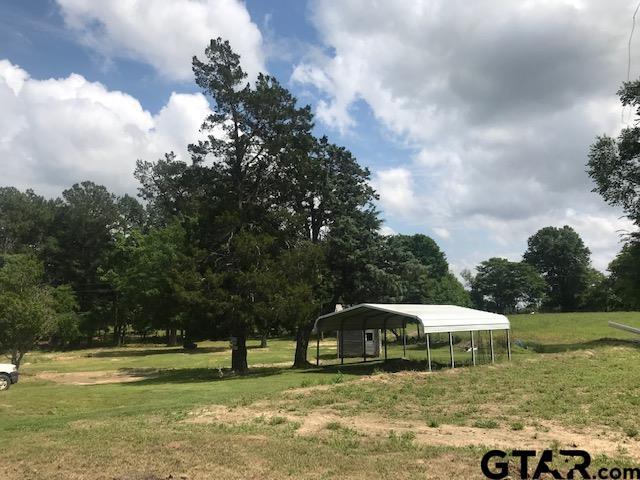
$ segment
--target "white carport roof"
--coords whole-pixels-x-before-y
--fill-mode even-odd
[[[314,325],[314,332],[338,330],[352,330],[392,328],[400,328],[405,324],[417,324],[422,333],[432,333],[465,331],[498,330],[510,329],[509,320],[503,315],[458,306],[444,305],[400,304],[359,304],[340,311],[324,315],[317,318]]]

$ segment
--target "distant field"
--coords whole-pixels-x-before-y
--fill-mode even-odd
[[[252,373],[245,377],[229,376],[230,357],[227,342],[205,342],[192,354],[159,345],[132,345],[124,347],[58,352],[36,352],[26,357],[21,383],[0,395],[0,435],[3,451],[0,478],[156,480],[184,476],[189,479],[228,478],[434,478],[481,478],[478,465],[483,452],[492,445],[507,449],[526,446],[559,448],[573,444],[589,449],[599,465],[637,465],[640,461],[640,361],[635,336],[607,327],[608,320],[640,326],[640,313],[584,313],[511,316],[513,337],[528,348],[514,347],[513,362],[507,363],[502,344],[499,364],[424,372],[426,353],[423,340],[411,339],[407,361],[357,363],[355,359],[342,366],[336,364],[334,338],[322,342],[321,357],[325,368],[296,371],[288,369],[295,343],[287,339],[273,339],[265,350],[252,341],[249,356]],[[468,339],[462,334],[455,348],[456,362],[469,363],[470,355],[465,349]],[[439,368],[448,363],[448,346],[435,343],[433,354]],[[391,357],[401,356],[401,345],[390,347]],[[310,361],[315,355],[315,343],[309,349]]]
[[[547,344],[564,345],[573,345],[605,338],[620,338],[627,339],[634,338],[633,334],[613,329],[608,326],[608,322],[612,321],[629,325],[640,328],[640,312],[589,312],[587,313],[545,314],[523,315],[510,315],[514,339],[519,339]]]

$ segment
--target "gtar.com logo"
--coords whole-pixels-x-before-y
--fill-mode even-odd
[[[640,468],[602,467],[592,472],[589,468],[591,463],[591,455],[583,450],[566,449],[558,452],[560,458],[555,457],[556,463],[566,465],[566,473],[561,473],[558,469],[553,467],[554,463],[554,450],[543,450],[538,458],[538,451],[532,450],[513,450],[509,455],[501,450],[491,450],[484,455],[481,461],[481,469],[486,478],[493,480],[499,480],[508,478],[515,479],[529,479],[534,480],[544,478],[565,479],[612,479],[617,480],[640,479]],[[509,457],[516,461],[509,463]]]

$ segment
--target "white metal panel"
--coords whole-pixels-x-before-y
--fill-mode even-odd
[[[364,353],[362,345],[366,345],[366,356],[369,358],[380,356],[380,331],[377,329],[367,329],[364,336],[362,330],[346,330],[342,339],[339,331],[336,339],[337,343],[337,349],[338,359],[340,356],[349,357],[362,357]],[[373,340],[366,340],[366,334],[370,334]],[[342,347],[344,347],[344,354],[341,356]]]

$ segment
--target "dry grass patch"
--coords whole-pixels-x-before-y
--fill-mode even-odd
[[[273,425],[273,419],[281,418],[299,425],[295,430],[297,436],[320,437],[329,435],[331,431],[340,429],[327,428],[327,425],[340,425],[341,428],[356,432],[364,439],[377,440],[386,438],[394,434],[410,434],[416,443],[427,446],[452,447],[495,447],[507,450],[520,446],[537,449],[544,449],[554,445],[562,445],[612,456],[618,455],[623,451],[626,456],[640,461],[640,442],[607,428],[593,428],[571,429],[555,423],[539,424],[535,426],[519,425],[517,429],[512,428],[512,424],[492,422],[491,428],[480,426],[440,425],[434,427],[420,421],[391,419],[372,415],[361,415],[343,416],[335,409],[321,409],[306,411],[302,415],[283,410],[267,410],[263,404],[244,407],[233,407],[214,405],[191,412],[184,421],[193,424],[223,424],[235,425],[256,422]]]
[[[53,372],[42,372],[35,375],[34,378],[65,384],[76,385],[98,385],[134,382],[157,377],[157,370],[131,370],[119,371],[72,372],[67,373]]]

